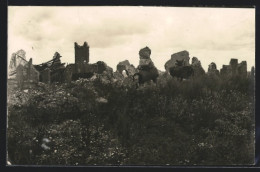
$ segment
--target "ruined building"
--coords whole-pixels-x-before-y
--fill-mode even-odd
[[[31,57],[29,61],[26,60],[26,53],[24,50],[20,50],[15,53],[13,53],[11,59],[9,67],[9,73],[8,77],[9,81],[7,82],[11,82],[13,81],[18,87],[23,88],[30,87],[30,84],[35,83],[37,83],[39,80],[39,73],[34,67],[32,63],[32,59]]]
[[[69,78],[70,75],[72,77],[69,79],[66,80],[68,81],[72,80],[76,80],[79,78],[88,78],[92,76],[93,76],[93,69],[94,71],[97,67],[89,64],[89,46],[86,41],[81,47],[77,42],[74,43],[75,57],[75,64],[69,64],[66,69],[65,74],[66,72],[66,78]]]
[[[135,65],[129,64],[131,63],[127,60],[124,61],[120,62],[119,62],[117,66],[117,73],[118,71],[121,75],[123,72],[124,70],[128,76],[133,76],[137,71],[134,66]]]
[[[78,45],[78,43],[76,42],[74,43],[75,55],[75,65],[77,69],[77,73],[84,73],[85,65],[89,63],[89,47],[87,43],[88,42],[84,42],[83,46]]]
[[[240,62],[242,63],[238,63],[238,59],[233,59],[233,57],[230,61],[229,65],[223,65],[221,71],[220,69],[220,74],[223,76],[231,77],[236,76],[247,77],[247,62],[245,61]]]
[[[61,63],[60,57],[61,58],[62,56],[57,52],[55,52],[53,57],[52,60],[50,60],[44,63],[38,65],[34,65],[34,66],[40,73],[39,81],[42,82],[46,83],[59,82],[64,82],[65,79],[63,74],[65,69],[65,63]]]
[[[64,82],[64,75],[63,75],[65,68],[65,63],[61,63],[60,57],[61,58],[62,56],[57,52],[55,52],[50,68],[51,74],[50,72],[51,76],[51,82]]]
[[[68,64],[64,72],[64,76],[66,81],[69,82],[72,80],[76,80],[80,78],[91,78],[95,73],[97,74],[101,74],[105,71],[108,70],[108,71],[112,70],[107,66],[105,62],[99,61],[97,63],[89,64],[89,46],[86,41],[81,47],[77,42],[74,43],[75,53],[75,64]]]

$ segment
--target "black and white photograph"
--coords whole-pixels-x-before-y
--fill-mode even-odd
[[[218,166],[255,165],[255,8],[243,7],[230,8],[220,7],[183,7],[149,6],[8,6],[7,80],[7,106],[6,153],[8,166],[24,165],[29,166]]]

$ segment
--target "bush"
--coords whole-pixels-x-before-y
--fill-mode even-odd
[[[180,82],[165,74],[158,79],[157,85],[148,82],[136,89],[135,84],[125,85],[114,82],[104,82],[98,79],[93,81],[86,79],[80,79],[69,84],[55,84],[43,89],[36,89],[30,90],[30,94],[18,93],[25,103],[11,103],[8,108],[9,116],[8,125],[8,153],[11,160],[14,164],[43,164],[78,165],[109,164],[164,165],[168,164],[175,165],[215,165],[248,164],[253,163],[254,147],[254,80],[250,78],[228,78],[204,75]],[[49,144],[50,150],[44,150],[41,146],[43,138],[47,138],[51,141]],[[97,98],[104,98],[105,102],[98,102]],[[13,97],[14,102],[20,102]]]

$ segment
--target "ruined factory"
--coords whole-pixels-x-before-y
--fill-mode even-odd
[[[40,82],[47,84],[58,82],[62,83],[74,81],[80,78],[94,78],[98,75],[102,75],[106,77],[106,82],[112,82],[120,80],[122,81],[127,80],[126,83],[130,83],[136,77],[140,84],[149,81],[153,81],[156,83],[157,78],[164,74],[169,74],[173,77],[181,80],[206,74],[210,75],[230,77],[236,76],[247,77],[254,74],[254,67],[252,67],[251,72],[247,72],[247,63],[245,60],[238,64],[238,59],[231,59],[229,65],[223,65],[219,71],[216,65],[213,61],[209,66],[207,72],[204,71],[198,58],[197,57],[193,57],[190,64],[189,52],[185,50],[177,53],[172,54],[170,59],[165,64],[165,72],[162,72],[157,69],[150,57],[151,53],[151,49],[147,46],[139,50],[139,64],[136,68],[127,60],[118,63],[116,71],[114,73],[112,68],[108,66],[105,62],[101,61],[91,64],[89,62],[89,46],[86,41],[82,46],[75,42],[74,44],[75,54],[75,64],[69,64],[61,63],[62,56],[57,52],[55,52],[53,58],[46,62],[37,65],[33,65],[32,57],[28,61],[26,58],[26,53],[24,50],[20,50],[12,54],[9,68],[8,83],[16,83],[18,87],[24,88],[25,87],[29,87],[34,84]]]

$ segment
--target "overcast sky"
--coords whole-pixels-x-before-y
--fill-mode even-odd
[[[239,61],[246,60],[248,64],[248,70],[255,65],[255,10],[252,8],[212,8],[148,7],[29,7],[20,7],[10,6],[8,9],[8,61],[10,60],[11,54],[21,49],[26,50],[26,59],[33,58],[33,64],[38,64],[52,59],[53,55],[57,50],[62,56],[61,61],[67,63],[74,63],[74,42],[78,42],[79,45],[83,45],[84,41],[88,42],[90,49],[90,63],[94,63],[98,61],[104,61],[115,70],[116,66],[118,62],[127,59],[137,67],[139,60],[139,50],[147,45],[151,50],[151,58],[157,68],[163,71],[165,62],[170,59],[171,54],[181,51],[186,50],[190,53],[190,57],[197,57],[206,71],[210,62],[215,62],[219,70],[223,64],[228,64],[231,58],[237,58]]]

